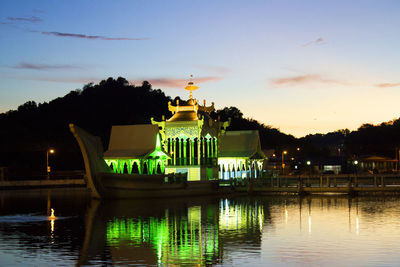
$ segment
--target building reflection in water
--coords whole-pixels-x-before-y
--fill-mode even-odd
[[[186,216],[177,215],[166,210],[164,217],[134,218],[115,218],[107,223],[107,244],[111,249],[116,248],[112,252],[118,253],[124,247],[142,247],[142,252],[156,254],[157,264],[163,265],[170,264],[179,264],[183,259],[186,263],[199,264],[205,262],[212,262],[218,255],[219,248],[218,241],[218,227],[213,223],[212,218],[205,218],[202,225],[202,210],[201,206],[194,206],[188,208]]]
[[[223,254],[223,243],[233,242],[237,244],[251,242],[259,246],[264,218],[263,205],[256,201],[247,203],[231,201],[224,199],[212,204],[202,204],[189,206],[181,210],[173,207],[165,209],[162,216],[135,216],[129,217],[113,216],[106,221],[106,245],[109,250],[112,261],[122,261],[126,263],[140,262],[144,264],[173,265],[189,264],[194,265],[216,264],[221,262]],[[101,205],[98,209],[104,209]]]

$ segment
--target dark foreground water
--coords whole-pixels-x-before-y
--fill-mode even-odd
[[[369,197],[349,198],[345,196],[282,197],[267,197],[203,198],[168,200],[115,201],[103,203],[91,201],[83,189],[55,189],[0,192],[0,265],[40,266],[105,265],[162,265],[191,266],[196,265],[257,266],[400,266],[400,206],[398,197]],[[49,217],[53,208],[56,218]]]

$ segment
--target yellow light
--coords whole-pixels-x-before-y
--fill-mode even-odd
[[[277,155],[274,154],[271,156],[275,157]]]
[[[283,151],[283,154],[287,154],[287,151]]]
[[[51,208],[51,215],[49,217],[50,221],[51,220],[57,219],[56,218],[54,214],[54,210],[55,209]]]
[[[55,153],[55,150],[54,149],[50,149],[49,152],[51,154]]]
[[[297,151],[300,151],[300,147],[297,147]]]

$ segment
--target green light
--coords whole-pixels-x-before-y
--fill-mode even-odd
[[[121,158],[109,159],[104,159],[109,167],[113,166],[113,171],[116,173],[124,173],[125,166],[126,164],[127,172],[128,174],[132,174],[133,168],[133,164],[137,164],[139,174],[143,174],[144,165],[146,164],[148,170],[146,174],[150,174],[157,173],[158,164],[160,167],[161,173],[164,173],[165,168],[165,164],[168,159],[170,159],[169,155],[163,151],[161,144],[160,136],[157,134],[156,141],[156,145],[155,150],[144,158],[137,158],[125,159]]]
[[[189,207],[187,216],[169,216],[167,212],[165,217],[159,218],[152,217],[148,218],[137,218],[133,219],[129,218],[116,218],[107,223],[107,234],[106,238],[108,246],[117,248],[123,245],[135,246],[148,244],[152,247],[160,265],[179,265],[183,262],[189,262],[190,265],[205,265],[206,261],[210,261],[218,255],[218,227],[208,224],[202,227],[201,220],[201,206]]]

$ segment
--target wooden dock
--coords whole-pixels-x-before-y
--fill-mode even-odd
[[[400,174],[394,175],[337,175],[299,176],[281,176],[277,177],[237,180],[230,181],[232,187],[237,191],[253,193],[287,194],[324,194],[328,193],[335,194],[356,194],[387,193],[400,193]]]

